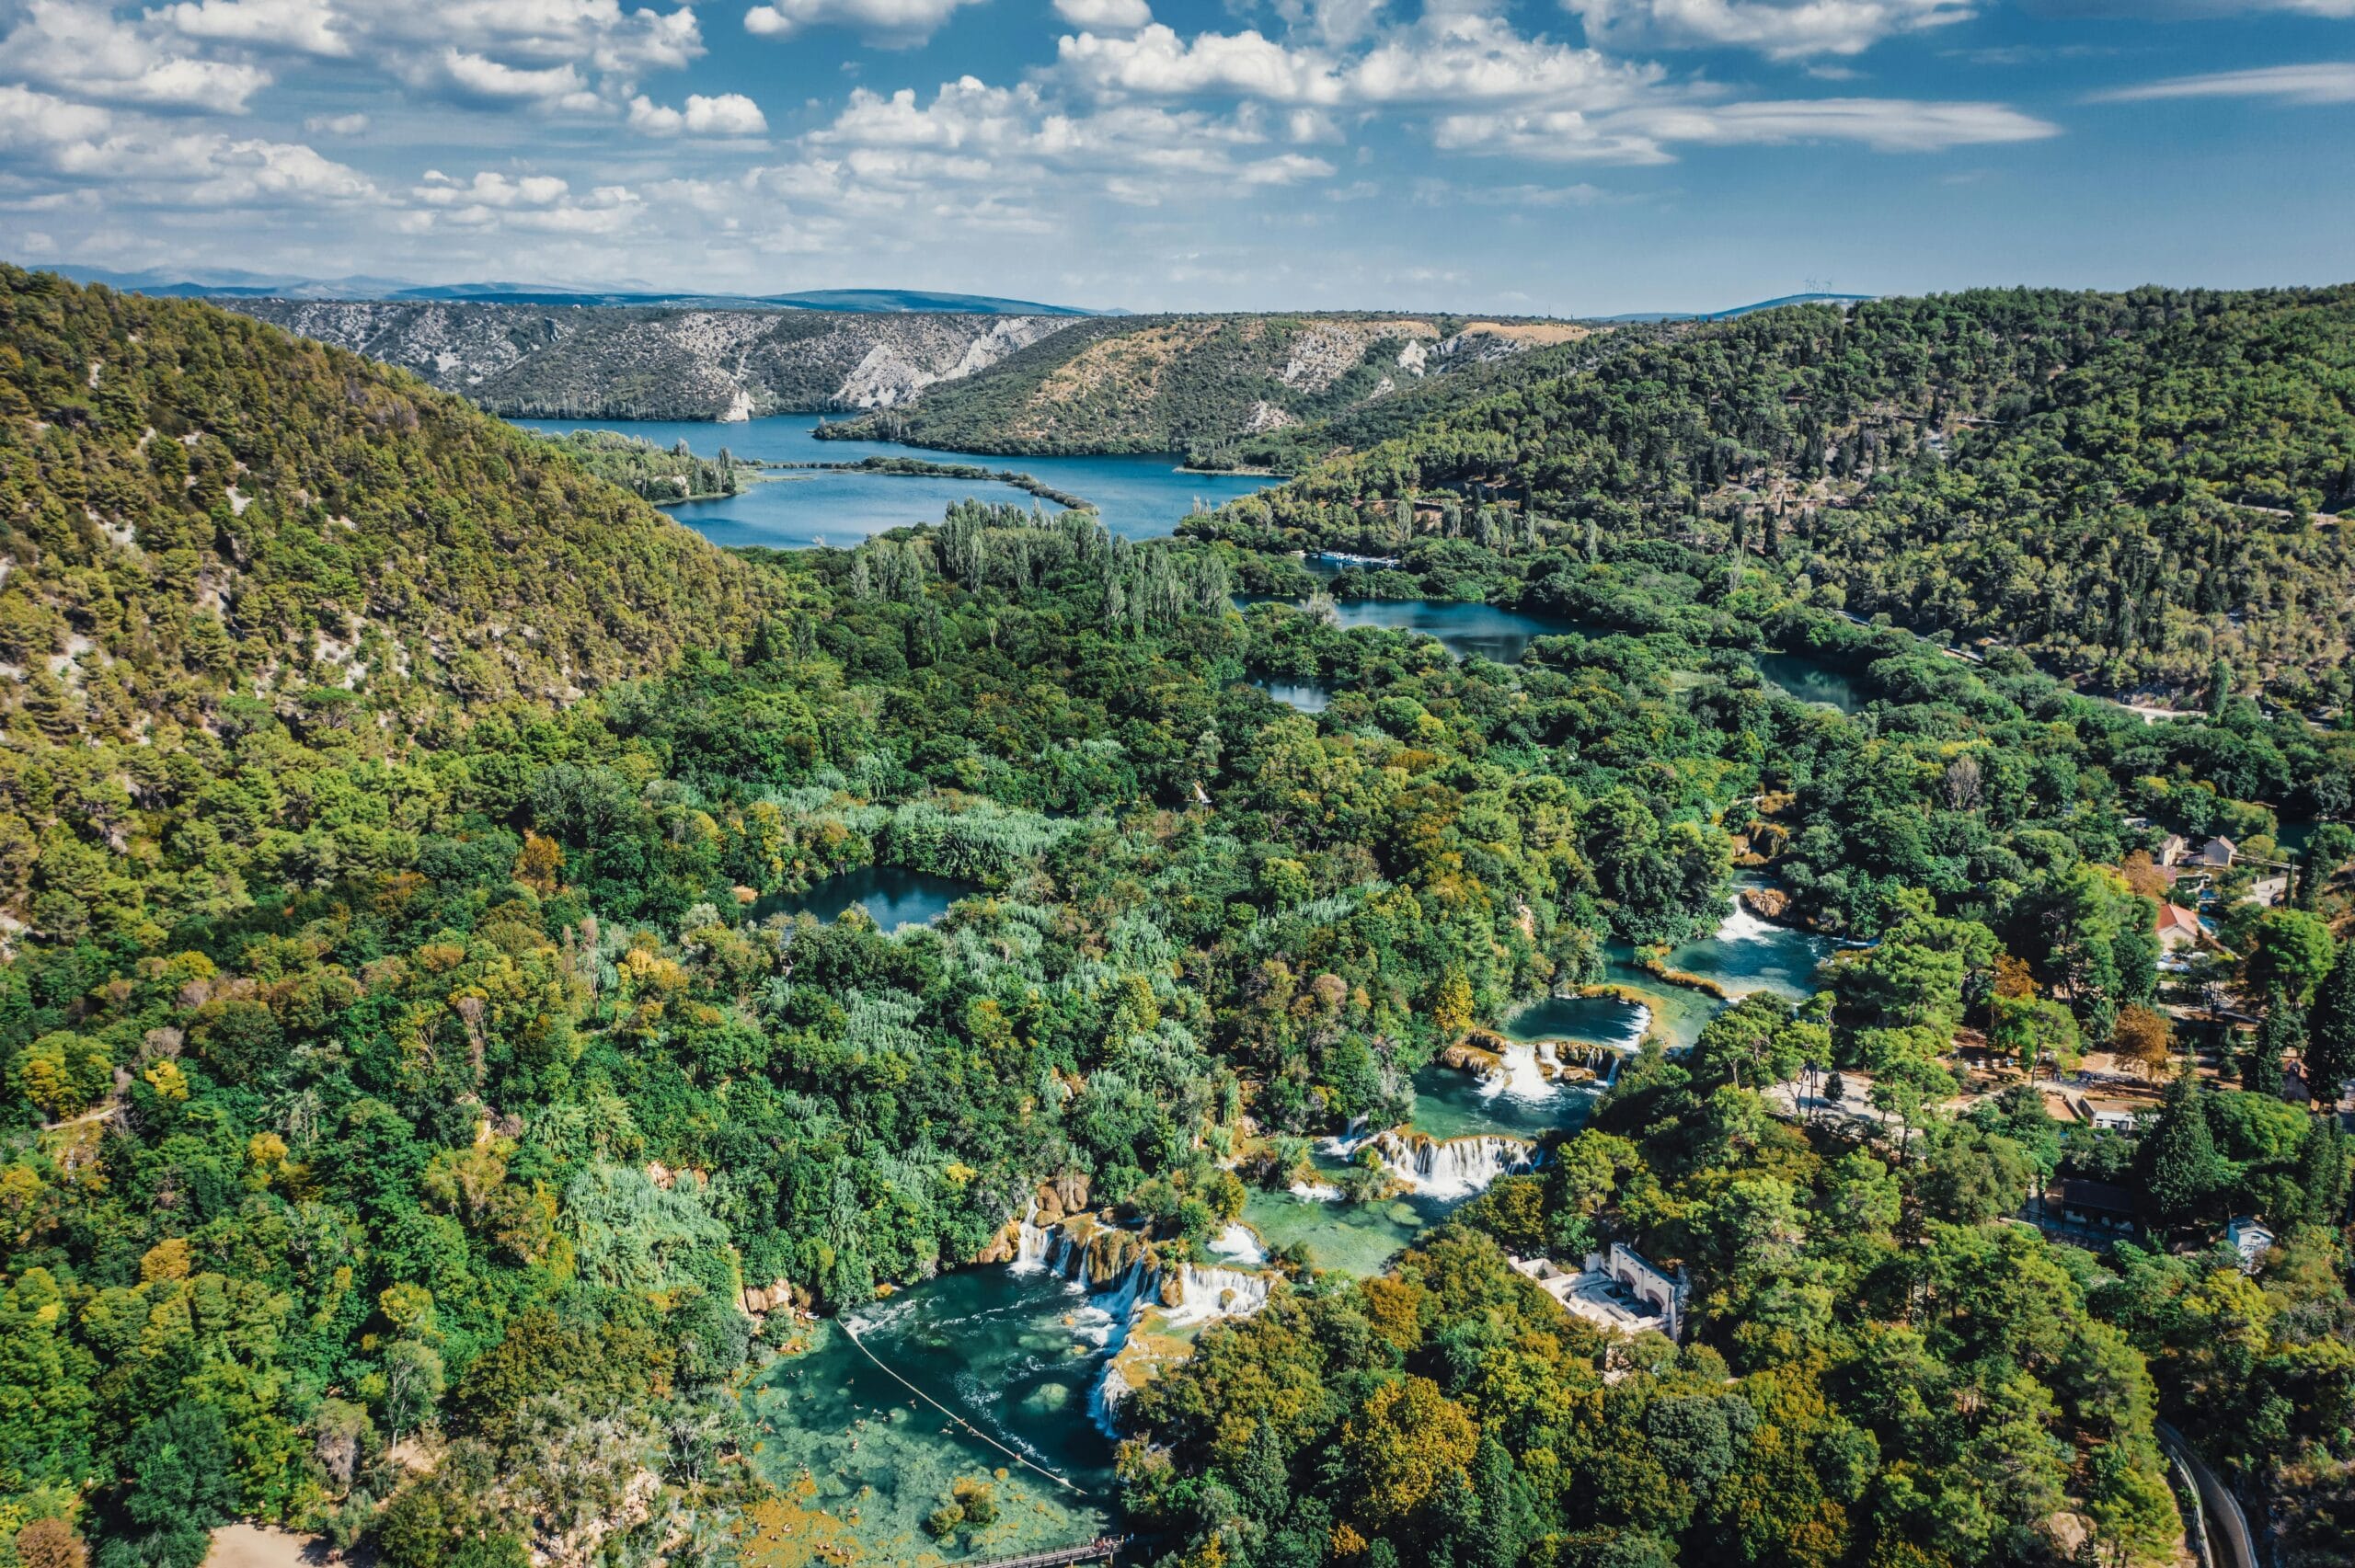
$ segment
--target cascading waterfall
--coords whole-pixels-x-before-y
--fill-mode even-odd
[[[1546,1099],[1556,1092],[1557,1086],[1545,1071],[1536,1044],[1513,1042],[1506,1044],[1499,1056],[1499,1070],[1484,1078],[1481,1094],[1490,1099],[1501,1094],[1517,1100],[1534,1101]]]
[[[1211,1244],[1210,1250],[1223,1256],[1233,1258],[1248,1265],[1265,1264],[1268,1253],[1255,1232],[1248,1227],[1238,1222],[1229,1224]]]
[[[1190,1327],[1220,1318],[1249,1315],[1266,1303],[1276,1276],[1236,1266],[1183,1264],[1172,1274],[1142,1244],[1119,1264],[1137,1233],[1096,1229],[1084,1239],[1063,1225],[1037,1227],[1035,1201],[1024,1219],[1015,1269],[1049,1271],[1087,1295],[1086,1306],[1076,1317],[1077,1330],[1105,1353],[1105,1370],[1089,1397],[1090,1414],[1109,1436],[1116,1436],[1115,1412],[1132,1386],[1121,1365],[1121,1356],[1139,1320],[1159,1313],[1169,1327]],[[1219,1240],[1228,1244],[1239,1231],[1256,1262],[1265,1252],[1248,1228],[1234,1225]]]
[[[1035,1223],[1040,1205],[1035,1195],[1030,1200],[1019,1224],[1017,1254],[1010,1266],[1017,1273],[1033,1273],[1040,1271],[1046,1265],[1049,1237],[1047,1230]]]
[[[1189,1263],[1181,1266],[1175,1282],[1177,1300],[1166,1305],[1167,1321],[1175,1326],[1189,1326],[1223,1317],[1247,1316],[1265,1304],[1272,1284],[1271,1276],[1223,1266],[1203,1266]]]
[[[1727,943],[1749,943],[1773,940],[1780,934],[1777,927],[1751,912],[1742,902],[1738,894],[1729,899],[1730,912],[1715,933],[1716,940]]]
[[[1485,1189],[1499,1175],[1526,1172],[1534,1167],[1537,1154],[1534,1146],[1518,1139],[1490,1135],[1440,1140],[1398,1129],[1377,1136],[1371,1143],[1387,1172],[1421,1196],[1442,1199],[1465,1196]]]

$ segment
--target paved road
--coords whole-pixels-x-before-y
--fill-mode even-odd
[[[2200,1496],[2208,1541],[2210,1560],[2214,1568],[2257,1568],[2257,1556],[2250,1529],[2239,1503],[2180,1433],[2164,1421],[2155,1424],[2155,1434],[2169,1454],[2181,1462],[2191,1476]]]

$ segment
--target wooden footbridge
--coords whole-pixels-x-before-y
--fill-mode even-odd
[[[1105,1536],[1079,1545],[974,1564],[971,1568],[1058,1568],[1062,1565],[1096,1562],[1110,1562],[1129,1540],[1126,1536]]]

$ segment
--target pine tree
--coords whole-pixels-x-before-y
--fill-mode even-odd
[[[2218,1182],[2218,1162],[2211,1133],[2194,1075],[2188,1070],[2170,1082],[2157,1123],[2142,1141],[2138,1162],[2146,1206],[2157,1223],[2169,1228],[2195,1219]]]
[[[1471,1568],[1511,1568],[1520,1561],[1522,1540],[1522,1514],[1511,1455],[1493,1436],[1484,1436],[1475,1459],[1472,1480],[1477,1511],[1467,1562]]]
[[[2251,1045],[2240,1061],[2242,1085],[2248,1092],[2278,1099],[2284,1082],[2283,1064],[2287,1057],[2304,1050],[2307,1031],[2303,1015],[2278,985],[2269,991],[2265,1016]]]
[[[2334,966],[2317,990],[2306,1024],[2308,1037],[2304,1052],[2306,1078],[2315,1108],[2323,1112],[2337,1108],[2339,1089],[2349,1078],[2355,1077],[2355,940],[2340,945]]]
[[[2335,1116],[2313,1119],[2300,1149],[2294,1179],[2304,1198],[2303,1219],[2308,1223],[2336,1228],[2343,1219],[2347,1210],[2349,1177],[2347,1141]]]

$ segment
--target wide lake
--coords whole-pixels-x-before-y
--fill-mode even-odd
[[[682,441],[698,456],[712,457],[724,446],[740,458],[788,463],[856,463],[868,457],[900,457],[1017,471],[1093,503],[1112,532],[1132,540],[1166,535],[1190,511],[1254,493],[1269,483],[1263,479],[1182,473],[1176,454],[1075,457],[981,455],[868,441],[821,441],[815,437],[818,416],[777,416],[741,422],[523,419],[515,424],[548,434],[592,428],[643,438],[667,449]],[[1029,493],[998,482],[835,471],[786,471],[726,498],[670,504],[665,509],[718,544],[802,548],[821,544],[846,547],[891,528],[940,521],[946,507],[966,498],[1030,506]]]

